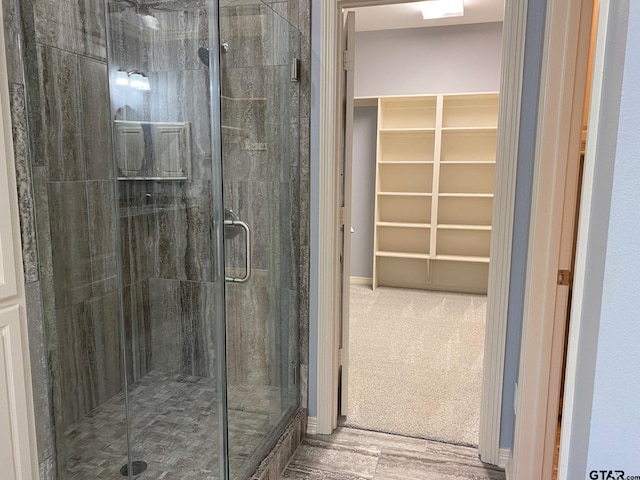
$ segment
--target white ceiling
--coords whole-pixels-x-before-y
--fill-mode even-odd
[[[453,17],[434,20],[423,20],[419,6],[420,2],[357,8],[352,10],[356,11],[356,31],[385,30],[411,28],[493,22],[502,21],[504,16],[504,0],[464,0],[465,14],[461,17]]]

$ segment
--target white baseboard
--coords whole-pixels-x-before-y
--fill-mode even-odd
[[[500,450],[499,448],[498,463],[498,467],[504,469],[505,469],[510,459],[511,451],[510,449],[506,448],[501,448]]]
[[[363,277],[351,276],[350,279],[350,284],[355,285],[372,285],[373,281],[374,280],[370,277]]]
[[[510,449],[499,449],[499,467],[505,469],[505,480],[514,480],[512,466],[513,468],[513,460],[512,453]]]
[[[307,430],[306,434],[313,435],[317,434],[318,421],[317,417],[308,417],[307,422]]]

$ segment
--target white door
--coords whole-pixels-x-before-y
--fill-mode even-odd
[[[345,16],[342,57],[344,80],[342,88],[343,110],[344,117],[342,136],[342,159],[341,178],[342,182],[341,225],[341,264],[340,347],[341,384],[340,415],[347,415],[348,407],[348,371],[349,321],[351,236],[351,211],[352,177],[353,133],[354,99],[354,70],[355,48],[355,12],[347,12]]]
[[[22,286],[22,263],[19,242],[16,184],[13,170],[10,121],[4,39],[3,33],[0,37],[0,480],[33,480],[38,479],[30,372],[26,336],[26,313],[24,307],[24,294]],[[0,10],[0,25],[2,25],[2,14]]]

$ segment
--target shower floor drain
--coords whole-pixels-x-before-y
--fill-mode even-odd
[[[132,476],[139,475],[147,469],[147,463],[143,461],[133,461],[132,464]],[[129,467],[126,463],[120,470],[121,475],[126,476],[131,476],[129,473]]]

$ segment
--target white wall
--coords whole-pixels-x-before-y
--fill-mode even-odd
[[[368,96],[499,91],[500,73],[502,22],[485,24],[363,32],[356,33],[355,80],[355,96]],[[354,124],[353,190],[352,198],[353,216],[352,225],[355,231],[352,237],[351,276],[372,277],[375,166],[376,150],[376,108],[360,107],[355,111]]]
[[[640,237],[640,135],[640,88],[640,3],[634,0],[630,5],[626,55],[624,68],[608,232],[597,350],[587,465],[587,470],[624,470],[627,475],[640,475],[640,250],[638,241]]]
[[[363,32],[356,33],[355,77],[355,96],[367,96],[410,94],[453,93],[475,91],[495,91],[499,90],[501,51],[502,22],[484,24]]]

